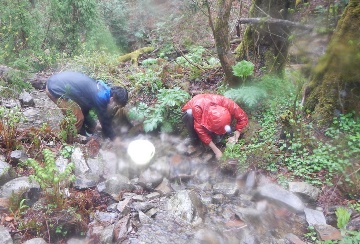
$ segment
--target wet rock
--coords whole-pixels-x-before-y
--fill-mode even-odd
[[[295,193],[301,197],[301,199],[308,202],[308,201],[315,202],[317,199],[321,191],[317,188],[313,186],[306,182],[289,182],[289,191]]]
[[[9,235],[9,231],[2,225],[0,225],[0,239],[2,244],[13,244],[13,241],[10,234]]]
[[[76,189],[82,190],[90,188],[96,187],[96,186],[98,182],[92,179],[97,177],[92,177],[89,179],[84,176],[85,177],[77,177],[74,183],[73,182],[73,187]]]
[[[5,162],[0,160],[0,185],[2,185],[10,180],[15,178],[16,174],[12,166],[9,164]]]
[[[194,243],[199,243],[218,244],[225,244],[225,242],[220,234],[220,233],[213,231],[215,230],[207,229],[201,229],[197,231],[194,236]]]
[[[117,210],[119,211],[121,215],[126,215],[130,213],[130,208],[131,198],[124,198],[124,200],[118,202],[117,206]]]
[[[71,238],[65,243],[68,244],[89,244],[89,241],[85,238]]]
[[[256,180],[256,175],[254,171],[250,171],[247,175],[245,183],[245,192],[247,193],[251,191],[255,186]]]
[[[175,149],[181,154],[185,155],[186,154],[188,150],[187,147],[185,139],[184,141],[183,141],[177,145]]]
[[[113,243],[114,234],[113,233],[114,229],[114,225],[112,225],[114,224],[110,225],[104,228],[104,229],[101,234],[100,239],[100,244],[104,244]]]
[[[283,205],[294,211],[298,213],[302,213],[304,210],[304,205],[300,198],[298,197],[294,194],[290,192],[275,184],[270,183],[262,186],[258,188],[256,193],[254,199],[261,198],[269,199],[268,200],[278,204]]]
[[[235,196],[238,192],[238,188],[236,183],[232,182],[222,182],[213,185],[213,189],[214,193],[220,193],[228,197],[230,197]]]
[[[2,101],[2,106],[3,106],[9,109],[17,107],[20,107],[20,103],[19,105],[18,101],[11,99],[6,99]]]
[[[183,190],[178,192],[172,197],[168,200],[167,204],[167,208],[169,212],[176,216],[177,216],[190,223],[195,224],[201,223],[203,221],[206,210],[205,206],[203,205],[199,196],[196,192],[188,190]]]
[[[10,198],[12,194],[17,194],[22,193],[29,190],[31,188],[37,188],[39,189],[40,187],[38,183],[34,181],[30,182],[29,177],[25,176],[21,177],[19,177],[5,183],[0,189],[0,197]]]
[[[215,194],[212,198],[212,203],[216,204],[220,204],[224,203],[225,197],[223,194]]]
[[[0,198],[0,211],[4,211],[8,210],[9,206],[9,199],[7,198]]]
[[[31,107],[27,108],[22,111],[23,115],[25,118],[26,123],[30,123],[40,125],[41,123],[42,122],[37,120],[37,119],[39,115],[39,110],[35,108]]]
[[[113,175],[105,181],[98,184],[97,188],[100,192],[104,192],[108,194],[114,198],[112,199],[118,200],[116,201],[120,200],[120,193],[124,191],[129,191],[129,192],[136,188],[135,187],[135,186],[131,184],[130,183],[128,178],[124,176],[119,174],[114,174],[116,175]]]
[[[20,150],[15,150],[11,152],[10,156],[10,160],[15,163],[21,163],[25,162],[28,158],[28,157],[24,151]]]
[[[102,176],[104,173],[104,165],[102,161],[97,158],[88,158],[87,160],[87,164],[91,171],[93,175]]]
[[[104,223],[113,224],[114,222],[118,220],[119,216],[117,213],[106,212],[96,211],[94,217],[97,222]]]
[[[146,212],[144,213],[149,217],[153,217],[159,210],[156,208],[152,208]]]
[[[71,156],[71,160],[75,165],[75,169],[74,171],[76,176],[81,176],[91,171],[87,164],[83,153],[81,149],[82,148],[76,147],[73,152]]]
[[[288,234],[284,237],[285,241],[286,244],[306,244],[306,242],[302,241],[299,237],[291,233]]]
[[[105,178],[114,174],[115,173],[119,173],[118,168],[117,170],[118,164],[118,160],[117,155],[113,152],[106,150],[100,149],[98,158],[100,158],[103,160],[104,164],[104,169],[103,173]]]
[[[133,202],[131,205],[131,207],[135,209],[137,211],[147,212],[148,211],[155,206],[152,203],[148,202]]]
[[[35,105],[35,103],[33,97],[30,95],[31,94],[25,91],[24,91],[20,94],[19,99],[21,107],[34,107]]]
[[[138,212],[139,216],[139,219],[141,224],[151,224],[153,221],[151,218],[141,211]]]
[[[325,241],[328,240],[341,240],[341,233],[339,230],[332,226],[328,225],[314,225],[315,229],[321,240]]]
[[[150,167],[151,170],[159,172],[164,177],[169,177],[170,169],[170,165],[166,156],[164,156],[157,159],[156,160]]]
[[[357,217],[350,220],[347,226],[347,229],[351,231],[360,231],[360,216]]]
[[[42,238],[35,238],[28,240],[22,243],[25,244],[47,244],[47,242]]]
[[[323,212],[315,210],[309,209],[310,208],[305,208],[304,210],[306,218],[307,223],[311,226],[318,225],[326,225],[326,220],[324,215]]]
[[[127,240],[127,235],[129,231],[130,225],[130,215],[126,215],[118,221],[115,225],[113,230],[114,238],[114,242],[117,243],[122,243],[126,238]]]
[[[214,154],[212,153],[204,153],[201,158],[203,159],[203,163],[207,163],[214,158]]]
[[[170,195],[173,191],[173,187],[172,189],[170,182],[169,183],[168,179],[164,178],[162,182],[155,188],[155,191],[162,195],[162,196],[166,196]]]
[[[161,196],[159,192],[153,192],[148,194],[144,197],[148,200],[152,200],[160,197]]]
[[[56,166],[60,173],[63,173],[65,170],[69,162],[70,161],[62,156],[58,156],[60,157],[57,157],[55,162]]]
[[[139,184],[149,189],[152,189],[159,185],[162,181],[163,179],[163,175],[160,173],[149,168],[142,172],[139,178]]]
[[[133,196],[132,199],[132,200],[136,201],[140,201],[141,202],[145,201],[145,197],[141,195],[137,195],[137,194]]]

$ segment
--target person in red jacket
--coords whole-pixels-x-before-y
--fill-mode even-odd
[[[213,141],[213,135],[221,135],[231,132],[231,123],[234,118],[236,121],[234,135],[228,139],[228,142],[232,142],[236,143],[240,137],[240,133],[244,127],[248,124],[248,116],[235,102],[230,99],[220,95],[212,94],[200,94],[195,96],[183,106],[182,110],[183,112],[183,120],[189,132],[190,138],[195,141],[199,139],[210,147],[215,154],[217,159],[221,158],[222,154],[221,150],[217,147]]]

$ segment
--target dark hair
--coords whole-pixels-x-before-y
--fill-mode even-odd
[[[116,103],[122,106],[125,106],[127,104],[128,100],[128,93],[126,89],[122,87],[118,86],[113,86],[115,87],[111,87],[110,96],[113,97],[114,97]]]

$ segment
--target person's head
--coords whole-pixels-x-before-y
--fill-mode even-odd
[[[110,94],[110,102],[113,102],[117,104],[115,105],[119,105],[123,107],[127,104],[128,100],[128,93],[126,89],[122,87],[118,86],[113,86],[115,87],[111,87]]]
[[[230,128],[231,120],[231,116],[228,110],[225,108],[221,106],[215,105],[211,105],[213,106],[210,106],[207,112],[206,120],[205,121],[205,126],[208,130],[217,134],[224,134],[227,132],[231,132],[231,126]]]

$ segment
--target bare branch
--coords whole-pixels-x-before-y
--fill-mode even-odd
[[[268,18],[240,18],[238,21],[239,24],[264,24],[262,23],[271,24],[276,24],[285,26],[289,27],[293,27],[303,29],[311,30],[315,27],[311,25],[305,25],[287,20],[282,19],[278,19],[270,17],[266,17]]]

